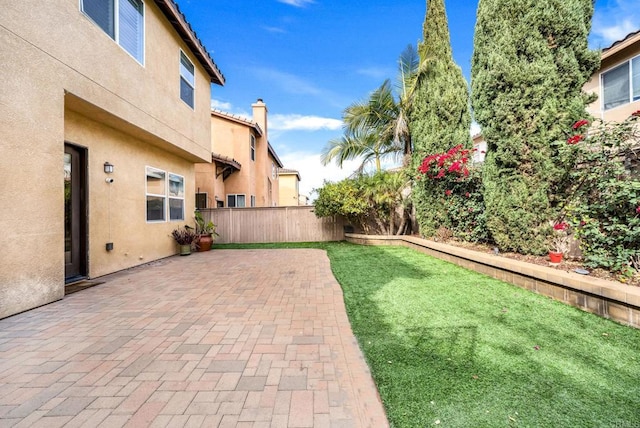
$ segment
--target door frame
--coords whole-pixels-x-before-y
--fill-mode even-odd
[[[67,263],[65,257],[65,284],[88,278],[88,170],[88,152],[87,148],[65,141],[64,146],[64,154],[69,153],[72,157],[72,184],[71,193],[72,197],[71,204],[72,218],[71,222],[72,234],[71,250],[73,259],[77,265]],[[73,270],[72,274],[67,274],[69,265]],[[64,236],[66,241],[66,229],[67,225],[65,220],[65,234]]]

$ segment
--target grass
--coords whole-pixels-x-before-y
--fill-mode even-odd
[[[620,325],[511,285],[430,257],[403,247],[370,247],[339,243],[303,243],[236,246],[242,248],[322,248],[327,250],[334,274],[342,286],[352,327],[369,364],[392,427],[620,427],[640,427],[640,330]]]

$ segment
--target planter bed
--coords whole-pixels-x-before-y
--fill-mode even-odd
[[[415,237],[407,236],[378,236],[346,233],[344,238],[349,242],[364,245],[402,245],[467,268],[553,298],[578,308],[640,329],[640,288],[628,286],[611,281],[591,277],[503,257],[484,253]]]

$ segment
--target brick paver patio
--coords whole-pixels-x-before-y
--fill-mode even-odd
[[[124,427],[388,427],[377,392],[347,319],[341,289],[332,274],[326,254],[319,250],[298,249],[294,250],[219,250],[172,258],[105,277],[105,283],[71,295],[58,302],[0,321],[0,427]]]

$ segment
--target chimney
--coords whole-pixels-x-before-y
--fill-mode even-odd
[[[267,115],[268,111],[266,105],[261,98],[258,98],[256,103],[252,104],[253,121],[259,125],[263,132],[265,139],[268,139],[267,128]]]

